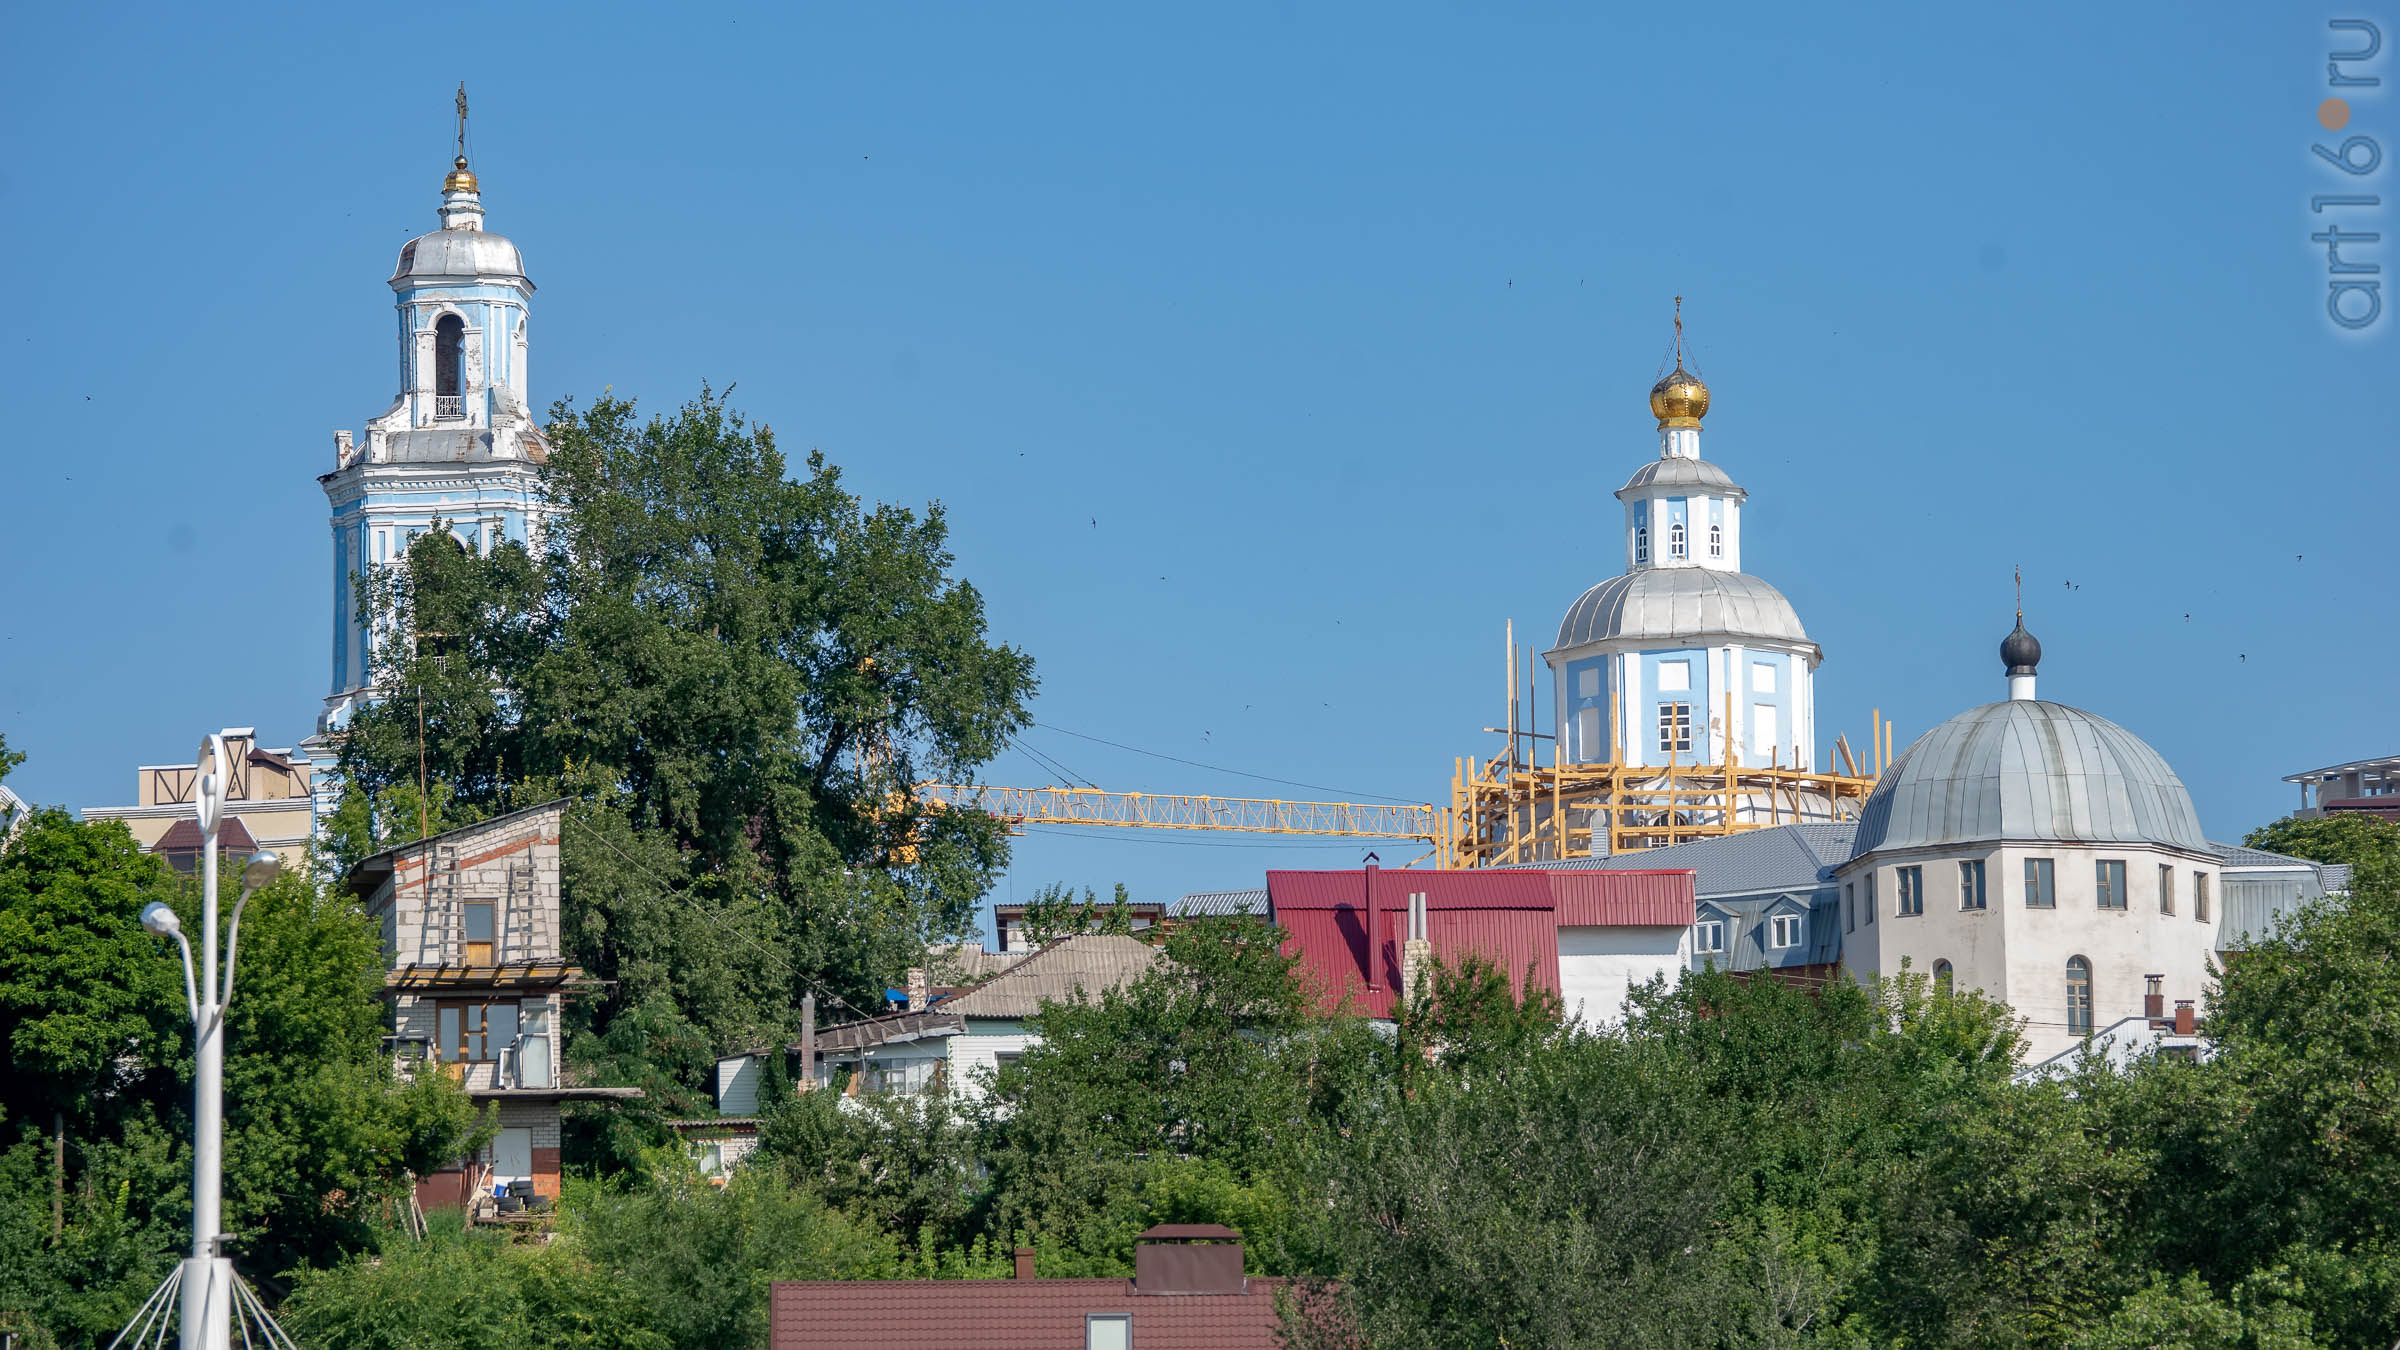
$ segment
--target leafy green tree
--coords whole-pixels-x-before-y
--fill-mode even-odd
[[[2326,863],[2352,866],[2354,887],[2376,892],[2400,886],[2400,824],[2357,814],[2334,814],[2311,819],[2282,819],[2252,830],[2244,839],[2245,846]]]
[[[1116,883],[1111,901],[1101,902],[1088,886],[1078,899],[1072,887],[1060,883],[1043,887],[1025,906],[1022,921],[1026,939],[1036,947],[1060,938],[1080,934],[1130,935],[1133,931],[1131,920],[1131,898],[1125,884]]]
[[[574,1244],[516,1245],[496,1230],[463,1230],[453,1218],[436,1220],[423,1241],[394,1234],[382,1247],[331,1268],[299,1274],[278,1319],[305,1344],[369,1350],[670,1350],[674,1343],[656,1329],[639,1288],[621,1272],[611,1271]]]
[[[788,1031],[802,985],[812,978],[861,998],[897,979],[929,940],[965,933],[1006,849],[997,821],[979,812],[923,810],[912,795],[918,780],[967,774],[1024,724],[1034,676],[1027,656],[986,639],[980,594],[952,575],[942,508],[864,507],[819,454],[793,479],[773,437],[706,391],[670,416],[641,420],[628,399],[555,408],[542,480],[547,512],[538,552],[511,544],[477,556],[433,530],[413,543],[399,566],[362,580],[362,611],[390,634],[374,677],[395,695],[360,711],[343,745],[348,856],[414,833],[401,796],[420,777],[419,691],[425,776],[448,787],[452,813],[467,818],[568,794],[565,915],[574,959],[610,984],[576,1014],[598,1024],[662,995],[719,1042]]]

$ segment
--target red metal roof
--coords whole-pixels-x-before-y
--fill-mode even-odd
[[[1528,982],[1553,992],[1559,991],[1557,929],[1562,926],[1687,926],[1694,921],[1694,873],[1688,870],[1621,871],[1510,869],[1422,871],[1373,869],[1269,872],[1268,887],[1273,917],[1290,934],[1283,948],[1321,982],[1328,1009],[1348,1001],[1352,1010],[1379,1018],[1392,1016],[1411,893],[1425,894],[1429,940],[1437,957],[1449,963],[1477,953],[1504,970],[1520,998]],[[1368,964],[1370,919],[1377,963],[1371,973]],[[1374,904],[1365,902],[1371,885]]]
[[[1275,1296],[1283,1280],[1253,1277],[1239,1294],[1140,1294],[1131,1279],[1075,1279],[775,1282],[771,1288],[771,1350],[872,1346],[890,1350],[1085,1350],[1087,1314],[1127,1314],[1131,1320],[1131,1344],[1141,1350],[1279,1350],[1282,1343]]]

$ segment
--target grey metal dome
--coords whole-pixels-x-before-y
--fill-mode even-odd
[[[1616,495],[1621,499],[1644,488],[1659,487],[1668,488],[1709,489],[1737,500],[1746,499],[1746,492],[1736,484],[1721,467],[1703,460],[1677,457],[1655,460],[1638,469]]]
[[[1603,581],[1583,594],[1569,609],[1559,629],[1556,647],[1562,649],[1610,639],[1761,638],[1803,644],[1810,642],[1792,605],[1774,586],[1755,576],[1696,567],[1646,568]]]
[[[417,279],[486,277],[524,279],[520,250],[507,237],[480,230],[441,230],[421,236],[403,246],[391,282],[398,289]]]
[[[1886,774],[1863,808],[1852,857],[1879,849],[2020,840],[2161,845],[2197,851],[2208,850],[2190,794],[2162,757],[2139,737],[2107,719],[2067,705],[2026,699],[1991,703],[1962,712],[1916,740]]]

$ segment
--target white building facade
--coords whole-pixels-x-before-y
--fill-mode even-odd
[[[2204,1000],[2216,947],[2222,855],[2203,837],[2189,791],[2157,752],[2125,728],[2084,710],[2036,699],[2034,669],[2041,650],[2021,624],[2002,646],[2011,697],[1962,712],[1919,738],[1889,770],[1863,809],[1852,858],[1839,870],[1846,965],[1856,976],[1890,975],[1902,967],[2006,1001],[2025,1022],[2028,1062],[2046,1060],[2121,1019],[2160,1015],[2179,1002]]]
[[[342,430],[334,434],[334,468],[319,479],[331,507],[333,608],[330,693],[306,748],[321,765],[334,758],[333,746],[357,705],[372,694],[375,635],[358,618],[360,579],[400,557],[412,541],[439,523],[464,548],[486,553],[507,540],[534,547],[539,537],[538,474],[547,452],[530,409],[527,369],[529,308],[534,289],[514,243],[485,229],[479,185],[462,152],[444,182],[439,229],[404,244],[388,283],[395,295],[398,391],[389,409],[366,424],[363,441]],[[317,774],[321,815],[338,789],[331,772]]]
[[[1709,406],[1708,388],[1679,361],[1674,371],[1654,385],[1649,400],[1660,434],[1659,458],[1636,471],[1616,496],[1623,503],[1625,572],[1591,588],[1572,605],[1546,658],[1553,678],[1556,722],[1568,762],[1643,765],[1723,763],[1814,769],[1813,675],[1822,657],[1786,598],[1771,584],[1742,570],[1742,524],[1747,494],[1722,468],[1700,457],[1701,422]]]

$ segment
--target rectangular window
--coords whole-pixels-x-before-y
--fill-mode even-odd
[[[438,1007],[436,1057],[445,1062],[481,1063],[497,1061],[517,1040],[519,1005],[513,1002],[495,1004],[446,1002]]]
[[[1130,1314],[1086,1314],[1086,1350],[1131,1350]]]
[[[1752,688],[1754,692],[1771,693],[1776,689],[1776,669],[1772,664],[1754,663],[1752,669]]]
[[[1871,926],[1875,919],[1878,905],[1876,873],[1869,871],[1864,876],[1864,901],[1862,909],[1864,923]]]
[[[463,905],[464,926],[462,956],[468,965],[493,965],[495,960],[495,905],[489,902],[474,902]]]
[[[1922,915],[1924,902],[1922,866],[1896,868],[1898,887],[1896,914],[1903,916]]]
[[[2024,862],[2024,881],[2025,903],[2028,908],[2055,908],[2054,861],[2048,858],[2026,858]]]
[[[1805,915],[1777,915],[1772,917],[1770,933],[1771,946],[1777,949],[1797,947],[1803,944],[1805,935]]]
[[[2162,865],[2158,867],[2159,912],[2163,915],[2172,916],[2175,912],[2175,869],[2170,865]]]
[[[1695,951],[1699,953],[1721,953],[1724,949],[1724,923],[1718,920],[1704,920],[1695,924]]]
[[[1661,753],[1688,752],[1691,748],[1691,721],[1690,704],[1681,702],[1662,702],[1658,706],[1659,749]]]
[[[1846,931],[1855,931],[1857,924],[1856,891],[1855,883],[1845,885],[1844,892]]]
[[[1690,677],[1691,663],[1687,661],[1665,661],[1658,664],[1657,671],[1657,687],[1662,691],[1683,691],[1691,688]]]
[[[2208,873],[2196,871],[2193,875],[2193,903],[2195,921],[2206,923],[2210,921],[2211,877]]]
[[[1960,861],[1960,909],[1965,910],[1980,911],[1986,908],[1985,862],[1981,860]]]
[[[2104,910],[2123,910],[2127,908],[2126,878],[2126,864],[2120,860],[2100,860],[2095,862],[2095,877],[2097,908]]]

